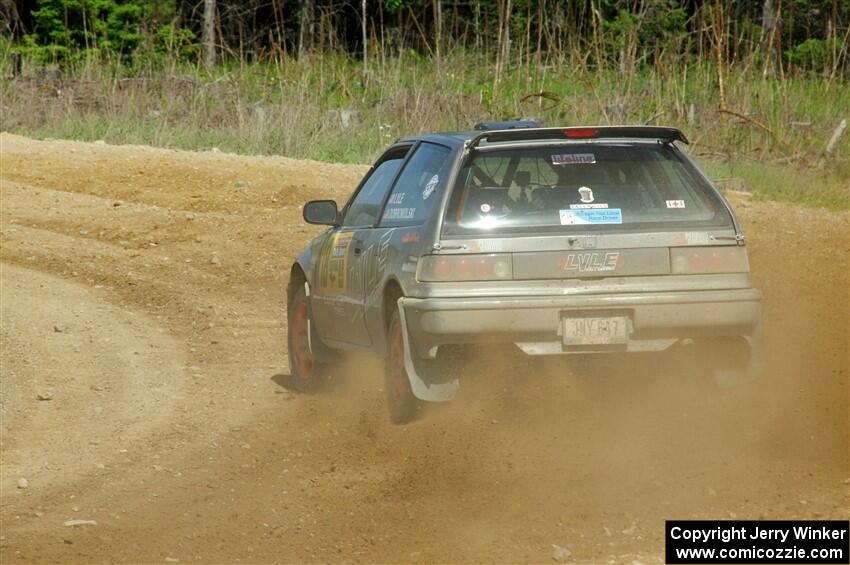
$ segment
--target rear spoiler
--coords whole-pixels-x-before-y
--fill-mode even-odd
[[[688,145],[688,140],[679,129],[669,127],[651,126],[599,126],[597,127],[580,127],[536,128],[484,131],[469,141],[467,148],[474,149],[483,141],[490,143],[503,142],[545,140],[573,139],[577,140],[582,139],[636,138],[655,139],[669,143],[680,141]]]

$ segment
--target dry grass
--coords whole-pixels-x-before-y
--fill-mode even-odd
[[[702,160],[716,160],[719,174],[734,174],[735,167],[766,171],[788,165],[822,179],[815,199],[810,187],[794,187],[782,173],[771,183],[755,182],[755,189],[767,197],[844,208],[848,205],[850,166],[850,133],[846,134],[829,157],[822,152],[835,126],[850,113],[850,90],[846,80],[829,80],[811,75],[764,79],[759,71],[737,66],[724,70],[725,112],[719,111],[717,71],[711,63],[667,63],[622,74],[618,69],[587,69],[579,57],[536,66],[519,64],[494,82],[491,58],[458,50],[443,58],[439,65],[414,53],[377,57],[364,77],[357,62],[339,54],[312,55],[309,59],[223,65],[212,73],[174,62],[133,69],[100,61],[81,62],[61,73],[26,65],[24,77],[0,82],[0,129],[32,136],[146,144],[175,148],[220,150],[251,154],[275,154],[339,162],[368,162],[395,137],[425,131],[467,129],[480,120],[533,117],[548,125],[612,123],[650,123],[680,126],[692,140],[692,148]]]

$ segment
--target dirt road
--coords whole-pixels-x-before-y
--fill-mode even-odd
[[[636,368],[555,360],[536,362],[494,350],[470,361],[469,378],[454,404],[432,407],[422,419],[406,427],[390,426],[383,402],[380,363],[369,357],[350,359],[318,395],[298,396],[284,388],[286,364],[283,292],[291,259],[316,230],[301,223],[299,205],[311,197],[344,199],[366,168],[290,160],[53,141],[39,142],[0,133],[0,229],[2,444],[0,559],[4,562],[269,562],[273,561],[422,562],[551,562],[554,544],[570,548],[572,562],[661,562],[664,518],[848,518],[848,215],[735,198],[749,236],[754,279],[764,292],[768,369],[758,384],[713,392],[694,384],[685,365],[673,375],[659,374],[649,362]],[[95,520],[97,525],[64,526],[70,519]]]

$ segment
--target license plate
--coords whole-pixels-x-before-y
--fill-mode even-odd
[[[628,317],[565,317],[562,322],[562,336],[564,345],[600,345],[625,344],[628,340]]]

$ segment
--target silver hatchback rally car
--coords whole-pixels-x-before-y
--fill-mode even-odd
[[[710,351],[716,373],[741,373],[749,370],[758,347],[761,327],[761,293],[751,285],[744,235],[728,203],[677,143],[688,143],[679,129],[643,126],[542,128],[526,121],[477,125],[473,132],[432,134],[399,139],[378,159],[341,211],[332,200],[307,202],[303,214],[306,222],[329,225],[295,260],[288,285],[288,342],[293,386],[305,390],[314,386],[340,349],[368,350],[385,357],[385,386],[392,421],[399,423],[412,419],[418,402],[451,400],[459,386],[457,375],[442,362],[457,346],[485,342],[510,342],[529,355],[602,354],[661,351],[682,345]]]

